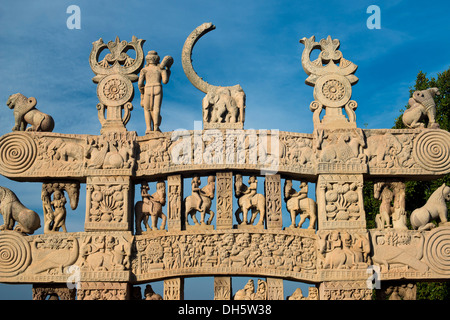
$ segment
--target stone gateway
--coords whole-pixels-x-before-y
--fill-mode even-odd
[[[374,289],[393,299],[415,299],[417,281],[448,281],[450,277],[450,227],[447,217],[447,203],[450,199],[450,186],[443,185],[430,196],[428,202],[408,216],[405,210],[405,181],[438,178],[450,173],[450,134],[435,124],[435,96],[440,93],[434,88],[414,93],[409,102],[411,106],[402,118],[408,129],[361,129],[356,122],[357,101],[352,100],[352,88],[357,82],[356,65],[343,57],[339,40],[328,37],[317,42],[314,36],[299,39],[303,50],[300,60],[306,75],[306,84],[314,88],[310,109],[314,130],[310,133],[245,129],[246,94],[240,85],[230,86],[211,85],[194,72],[191,56],[194,45],[205,34],[215,29],[213,23],[204,23],[189,34],[180,53],[182,66],[189,81],[206,96],[197,105],[204,123],[195,130],[165,132],[160,110],[169,107],[163,103],[162,87],[169,82],[171,65],[179,59],[166,55],[161,62],[156,50],[144,54],[144,40],[133,36],[131,41],[94,41],[89,59],[99,101],[96,107],[101,130],[98,135],[54,133],[53,117],[35,109],[36,99],[17,94],[11,96],[5,104],[14,111],[13,131],[0,137],[0,174],[15,181],[42,183],[42,206],[44,221],[17,198],[13,191],[0,186],[0,209],[4,222],[0,229],[0,282],[33,284],[33,299],[124,300],[183,300],[186,276],[214,276],[214,300],[320,300],[371,300]],[[84,232],[67,232],[65,219],[78,204],[81,184],[87,189]],[[374,183],[374,195],[380,202],[376,228],[367,229],[363,187],[369,180]],[[134,111],[143,113],[145,136],[126,129],[132,110],[133,82],[138,82],[142,108]],[[266,305],[230,305],[220,311],[224,314],[270,314]],[[210,305],[201,307],[186,304],[178,308],[178,314],[209,317],[214,311]],[[300,289],[284,292],[283,279],[311,284],[307,294]],[[243,288],[231,288],[232,277],[252,277]],[[150,284],[155,281],[164,281],[164,292],[154,292]],[[315,198],[308,198],[308,191],[315,187]],[[376,279],[382,286],[373,286],[369,279]],[[316,60],[311,60],[312,51],[319,54]],[[283,211],[288,218],[283,229]],[[407,228],[408,217],[414,229]],[[143,296],[140,285],[147,285]],[[184,191],[186,184],[193,187]]]

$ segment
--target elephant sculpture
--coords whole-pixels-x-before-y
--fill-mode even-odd
[[[193,67],[191,58],[194,45],[203,35],[215,29],[215,26],[211,23],[204,23],[194,30],[187,39],[183,47],[182,54],[182,64],[184,72],[191,83],[198,89],[207,94],[202,102],[203,106],[203,121],[209,123],[243,123],[245,115],[245,94],[240,85],[230,86],[215,86],[208,83],[198,76]]]
[[[9,108],[13,110],[15,124],[12,131],[36,131],[51,132],[54,128],[55,124],[53,118],[49,115],[42,112],[35,108],[37,102],[36,98],[32,97],[28,98],[20,93],[16,93],[9,97],[6,104]],[[26,128],[28,124],[32,125],[28,129]]]
[[[17,225],[14,230],[22,233],[29,234],[33,234],[36,229],[40,228],[40,219],[37,213],[25,207],[19,200],[14,192],[7,188],[0,186],[0,211],[3,217],[4,223],[0,228],[0,230],[13,230],[15,224],[17,221]]]
[[[410,128],[424,128],[426,124],[418,122],[428,117],[428,128],[432,128],[434,129],[439,128],[439,124],[435,122],[436,110],[436,105],[434,99],[436,95],[440,95],[439,89],[435,87],[424,90],[414,92],[412,97],[409,99],[408,104],[411,106],[403,113],[402,120],[405,125]]]

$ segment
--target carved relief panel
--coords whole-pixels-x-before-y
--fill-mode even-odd
[[[233,212],[233,176],[232,172],[217,172],[216,177],[217,182],[216,183],[217,190],[216,203],[216,209],[217,213],[216,220],[216,230],[224,229],[228,229],[232,228],[233,222],[232,214]]]
[[[106,230],[131,230],[131,225],[133,209],[134,189],[131,188],[130,177],[123,176],[97,177],[87,177],[86,190],[86,212],[85,231]]]
[[[199,274],[220,274],[224,272],[228,274],[239,274],[245,271],[256,274],[261,273],[270,275],[289,274],[293,276],[301,276],[312,279],[316,277],[316,268],[317,250],[315,236],[308,232],[302,235],[298,232],[293,233],[285,232],[278,234],[266,231],[248,233],[234,230],[226,231],[210,231],[200,234],[185,233],[167,233],[166,235],[156,236],[145,235],[136,237],[132,268],[137,280],[149,280],[176,272],[193,272],[187,270],[194,270]]]
[[[366,224],[363,197],[363,179],[362,175],[336,175],[320,175],[317,184],[316,193],[318,212],[319,229],[356,228],[366,229]]]

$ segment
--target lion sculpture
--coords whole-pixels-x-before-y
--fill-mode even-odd
[[[54,122],[53,118],[49,115],[42,112],[35,108],[37,101],[34,97],[27,98],[27,97],[20,93],[16,93],[9,97],[6,104],[9,108],[13,110],[15,124],[11,131],[36,131],[51,132],[54,128]],[[26,128],[29,123],[32,127]]]
[[[0,230],[13,230],[14,225],[17,221],[17,225],[15,231],[27,234],[33,234],[36,229],[40,228],[40,219],[37,213],[25,207],[20,201],[17,197],[14,192],[7,188],[0,186],[0,211],[3,217],[4,223],[0,228]]]
[[[436,110],[436,105],[434,99],[436,95],[440,95],[439,89],[434,87],[424,90],[414,92],[412,97],[409,99],[408,103],[410,106],[404,113],[402,117],[403,124],[409,128],[423,128],[425,127],[424,123],[418,122],[425,118],[428,118],[428,128],[437,129],[439,128],[439,124],[435,122]]]
[[[447,210],[446,201],[450,201],[450,187],[445,185],[445,182],[431,195],[426,203],[423,207],[416,209],[411,213],[410,220],[412,227],[420,231],[425,230],[429,230],[435,227],[435,225],[432,220],[440,219],[440,224],[447,223]]]

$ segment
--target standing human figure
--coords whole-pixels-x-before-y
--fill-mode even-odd
[[[146,135],[152,131],[160,131],[161,117],[160,112],[163,95],[162,84],[167,84],[170,77],[170,68],[173,63],[173,58],[169,56],[165,57],[160,65],[160,58],[156,51],[149,51],[146,57],[147,65],[141,70],[138,82],[138,87],[141,94],[141,106],[143,107],[146,124]]]

